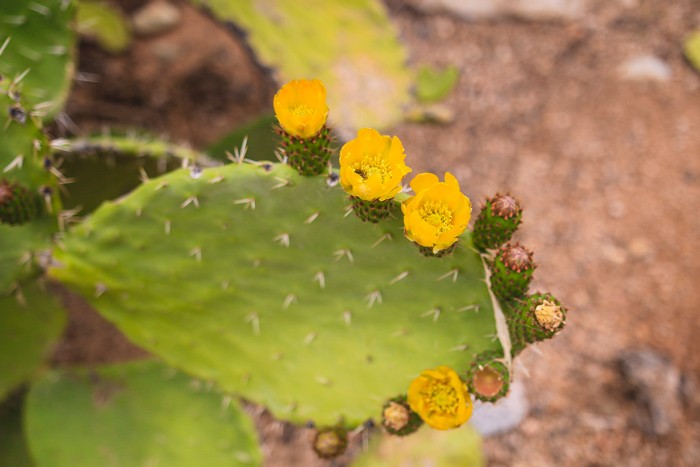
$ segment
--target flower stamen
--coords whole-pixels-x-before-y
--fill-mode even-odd
[[[423,220],[437,229],[438,234],[441,234],[450,229],[452,222],[453,214],[449,207],[443,203],[436,201],[425,201],[420,207],[418,211],[420,216]]]

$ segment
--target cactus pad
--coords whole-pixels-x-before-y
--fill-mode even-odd
[[[280,0],[262,3],[254,0],[191,0],[192,3],[206,7],[221,21],[234,24],[246,33],[246,37],[262,63],[273,68],[278,82],[283,83],[300,77],[321,79],[328,89],[328,106],[333,109],[336,120],[331,122],[335,128],[351,133],[362,127],[385,128],[403,120],[402,108],[409,99],[409,88],[411,84],[411,74],[406,64],[406,52],[398,40],[396,28],[392,25],[384,7],[379,0],[355,0],[351,2],[331,2],[323,0]]]
[[[184,161],[189,164],[201,163],[210,164],[210,160],[204,160],[204,156],[194,150],[143,135],[136,137],[102,135],[85,138],[56,140],[52,141],[52,148],[61,161],[61,169],[64,175],[73,181],[63,189],[65,209],[80,209],[80,214],[84,215],[91,212],[104,201],[115,199],[128,193],[141,183],[142,178],[161,175],[182,166]]]
[[[442,431],[423,429],[408,437],[376,436],[371,439],[369,449],[361,455],[352,463],[352,467],[396,467],[419,466],[460,467],[483,467],[487,465],[483,452],[481,437],[471,426],[466,425],[460,428],[447,431]]]
[[[267,163],[222,166],[205,170],[196,178],[184,169],[150,181],[117,203],[105,203],[89,220],[72,231],[54,253],[58,266],[50,270],[51,275],[91,298],[94,307],[140,345],[186,371],[264,405],[278,417],[300,423],[313,419],[321,426],[333,426],[342,421],[350,428],[370,418],[379,419],[386,400],[405,393],[409,384],[422,370],[444,364],[465,372],[478,352],[500,349],[493,312],[480,257],[469,246],[468,234],[452,254],[443,258],[424,258],[404,236],[398,202],[392,217],[378,224],[363,223],[349,212],[349,201],[339,186],[329,186],[327,177],[301,177],[289,166]]]
[[[62,331],[65,324],[65,314],[52,297],[41,291],[37,283],[24,287],[18,296],[0,296],[0,400],[4,397],[8,392],[31,377],[43,363],[52,343],[57,340]]]
[[[71,25],[75,12],[72,0],[38,0],[34,1],[0,1],[0,47],[8,40],[4,52],[0,57],[0,74],[11,80],[28,71],[22,82],[25,88],[23,95],[31,106],[41,104],[42,111],[50,115],[55,115],[61,108],[67,97],[74,68],[73,59],[75,44],[75,36]]]
[[[10,200],[7,208],[14,217],[36,211],[31,222],[15,225],[5,222],[0,222],[0,295],[5,294],[11,287],[36,273],[35,260],[38,251],[49,248],[51,236],[58,228],[56,217],[60,209],[57,193],[58,189],[57,181],[53,173],[48,141],[41,129],[41,122],[32,116],[32,109],[18,96],[17,90],[7,78],[0,83],[0,165],[0,187],[22,187],[20,198],[34,206],[14,206],[14,202]],[[26,118],[17,118],[18,112]],[[15,201],[19,198],[13,194]]]
[[[80,0],[77,10],[77,20],[76,29],[81,34],[92,38],[104,49],[110,52],[115,53],[121,52],[127,48],[131,40],[131,34],[129,28],[128,20],[121,11],[108,3],[101,0]]]
[[[188,467],[198,465],[213,467],[260,466],[262,462],[252,422],[234,403],[222,407],[221,396],[205,390],[202,385],[159,363],[147,361],[102,367],[95,370],[55,371],[33,385],[26,401],[26,431],[31,452],[39,467],[150,466]]]

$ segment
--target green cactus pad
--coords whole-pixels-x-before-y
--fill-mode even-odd
[[[700,30],[698,30],[689,35],[685,41],[684,46],[684,52],[687,59],[692,66],[700,73]]]
[[[187,170],[179,170],[145,184],[117,203],[106,203],[86,222],[67,235],[54,255],[58,265],[49,274],[88,296],[93,306],[137,343],[170,363],[204,379],[217,382],[222,390],[238,393],[269,408],[279,418],[301,423],[312,419],[322,426],[332,426],[342,420],[346,426],[358,425],[369,418],[379,419],[384,402],[406,391],[411,381],[426,369],[445,364],[466,372],[475,353],[499,349],[493,312],[480,258],[468,245],[468,234],[453,254],[442,258],[424,258],[403,235],[402,220],[393,217],[378,224],[364,223],[348,212],[348,199],[339,186],[330,186],[326,177],[302,177],[288,166],[270,163],[223,166],[204,170],[197,179]]]
[[[274,138],[270,138],[270,130],[277,122],[276,117],[270,112],[258,117],[235,129],[230,133],[226,135],[206,148],[205,152],[211,156],[214,160],[226,161],[229,153],[234,153],[235,148],[241,148],[245,140],[248,148],[255,148],[254,150],[246,154],[246,158],[254,160],[268,159],[270,154],[273,154],[278,145]]]
[[[199,466],[215,467],[260,466],[262,462],[252,422],[237,406],[236,402],[222,406],[222,398],[178,372],[159,363],[147,361],[83,370],[52,372],[32,387],[26,402],[26,431],[31,452],[39,467],[152,466],[184,467]]]
[[[323,81],[328,91],[328,102],[333,126],[352,133],[361,127],[386,128],[403,120],[403,107],[410,98],[411,73],[407,66],[407,55],[381,1],[375,0],[355,0],[351,2],[335,2],[323,0],[280,0],[263,3],[253,0],[190,0],[194,4],[206,7],[221,21],[235,24],[236,30],[242,29],[260,61],[274,70],[279,84],[298,78],[317,78]]]
[[[54,140],[52,146],[56,157],[61,160],[61,172],[73,182],[66,185],[62,191],[65,209],[80,209],[80,216],[90,213],[104,201],[115,199],[128,193],[140,184],[144,175],[151,178],[183,166],[183,160],[191,165],[196,164],[209,165],[213,163],[203,155],[192,149],[149,137],[145,135],[135,136],[101,135],[85,138]]]
[[[131,35],[127,19],[121,11],[102,0],[80,0],[77,10],[77,21],[76,28],[79,33],[94,39],[102,48],[110,52],[115,53],[121,52],[127,48],[131,40]]]
[[[74,69],[75,36],[71,24],[75,14],[74,1],[68,0],[49,0],[17,1],[0,1],[0,48],[9,39],[3,53],[0,57],[0,74],[10,81],[28,71],[22,80],[23,96],[31,106],[41,104],[41,111],[50,116],[55,115],[62,107],[67,97]]]
[[[38,284],[34,283],[18,291],[16,296],[0,296],[0,399],[7,395],[7,393],[34,375],[42,365],[52,345],[59,337],[64,327],[66,319],[64,312],[54,299],[41,290]]]
[[[368,449],[353,462],[352,467],[396,467],[419,466],[458,467],[483,467],[487,465],[484,457],[481,438],[477,432],[467,424],[457,429],[446,431],[423,429],[407,437],[381,436],[374,436]]]
[[[57,196],[58,188],[57,180],[51,172],[51,160],[48,140],[41,130],[41,122],[31,117],[30,110],[22,99],[18,101],[9,81],[5,79],[0,85],[0,165],[0,185],[5,183],[13,185],[18,184],[26,188],[26,197],[30,199],[36,197],[40,202],[39,215],[33,221],[19,225],[0,224],[0,291],[0,295],[5,294],[11,286],[36,274],[35,260],[39,251],[49,249],[52,235],[58,228],[56,217],[60,210],[60,203]],[[19,119],[10,114],[10,109],[21,109],[28,118]]]

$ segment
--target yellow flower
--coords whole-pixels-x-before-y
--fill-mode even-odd
[[[411,409],[420,415],[424,422],[433,428],[441,430],[446,430],[458,427],[467,421],[471,416],[473,408],[471,399],[468,394],[465,385],[454,370],[446,366],[440,366],[435,369],[426,370],[409,385],[407,401]]]
[[[284,85],[274,96],[273,106],[277,119],[284,130],[291,135],[302,138],[308,138],[317,134],[325,125],[328,112],[328,107],[326,103],[326,90],[322,82],[318,80],[293,80]]]
[[[340,152],[340,182],[346,192],[353,196],[369,201],[378,200],[382,201],[391,199],[402,190],[401,179],[412,170],[404,164],[405,155],[403,145],[397,136],[391,137],[379,134],[376,130],[365,128],[358,131],[357,137],[344,145]]]
[[[405,235],[411,240],[422,246],[432,248],[434,254],[450,247],[465,230],[471,215],[471,202],[460,190],[459,183],[451,173],[446,172],[444,182],[440,182],[436,175],[429,173],[423,173],[416,176],[410,184],[416,194],[402,203],[402,209],[404,216]]]

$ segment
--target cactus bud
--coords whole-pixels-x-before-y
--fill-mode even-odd
[[[423,422],[419,415],[411,410],[408,404],[405,396],[400,396],[390,400],[385,404],[382,415],[382,425],[389,434],[400,436],[405,436],[415,432],[422,426]]]
[[[523,348],[526,344],[551,338],[564,327],[566,320],[566,310],[555,297],[547,293],[537,293],[527,297],[514,306],[510,307],[507,319],[514,348]]]
[[[350,199],[352,203],[353,210],[357,216],[357,217],[366,222],[377,223],[381,220],[388,217],[391,213],[393,208],[398,209],[398,204],[393,199],[368,201],[351,195]]]
[[[473,237],[474,246],[478,249],[484,251],[488,249],[494,249],[498,247],[509,240],[518,227],[521,222],[522,214],[522,210],[517,201],[512,196],[499,194],[487,200],[475,222]]]
[[[286,132],[281,128],[275,129],[281,140],[280,144],[287,158],[287,163],[298,171],[301,175],[308,176],[313,176],[321,174],[327,171],[331,155],[333,151],[331,147],[332,139],[329,128],[324,126],[316,136],[306,139],[294,136]]]
[[[317,432],[312,445],[314,450],[319,457],[325,459],[332,459],[337,457],[344,453],[348,444],[347,431],[341,427],[330,428],[322,429]]]
[[[524,296],[532,279],[533,272],[536,266],[533,260],[533,253],[519,244],[512,245],[508,244],[499,249],[491,265],[491,283],[492,289],[497,298],[502,301],[508,301]]]
[[[325,124],[329,110],[326,101],[326,90],[322,82],[318,80],[293,80],[281,87],[274,97],[274,109],[279,125],[276,129],[281,138],[280,144],[287,158],[287,163],[296,169],[302,175],[308,176],[317,175],[327,171],[331,153],[331,142],[330,131]]]
[[[487,402],[493,402],[505,396],[509,390],[510,376],[507,366],[497,359],[497,355],[493,352],[485,352],[482,354],[478,355],[467,373],[467,383],[469,391],[472,394],[478,399]]]
[[[0,223],[12,225],[18,225],[26,223],[35,218],[39,211],[38,197],[25,187],[16,183],[11,183],[4,179],[0,183]]]

